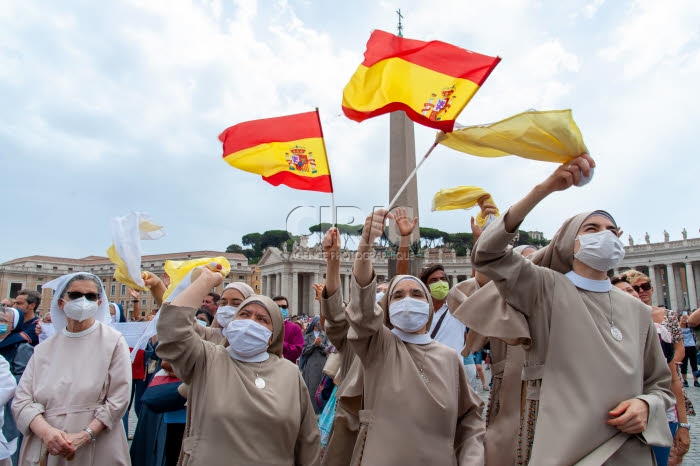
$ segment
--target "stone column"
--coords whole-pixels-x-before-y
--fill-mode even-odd
[[[674,274],[673,264],[667,264],[666,266],[667,272],[668,288],[670,305],[672,310],[678,311],[678,305],[679,305],[677,297],[675,277]]]
[[[282,273],[280,272],[279,271],[276,275],[276,295],[281,295],[282,293]]]
[[[349,302],[350,294],[351,275],[350,274],[346,274],[344,280],[344,292],[343,299],[347,302]]]
[[[300,313],[298,308],[299,300],[299,286],[298,273],[293,271],[292,276],[292,283],[291,300],[290,305],[292,308],[294,315],[298,315]]]
[[[663,290],[657,286],[656,267],[653,265],[649,266],[648,275],[650,279],[650,283],[654,290],[652,294],[652,305],[657,305],[663,300],[658,298],[663,295]]]
[[[689,304],[691,311],[698,308],[698,304],[696,292],[695,279],[694,275],[693,266],[691,262],[685,263],[687,284],[688,296]]]
[[[280,280],[281,284],[280,289],[280,295],[286,296],[288,299],[292,291],[289,289],[290,281],[290,274],[286,273],[284,271],[280,273]]]

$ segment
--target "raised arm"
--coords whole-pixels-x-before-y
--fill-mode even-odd
[[[567,189],[580,181],[581,175],[589,176],[593,161],[586,153],[567,164],[559,166],[543,183],[539,184],[521,200],[517,202],[502,216],[485,229],[475,245],[472,257],[472,263],[475,269],[494,281],[501,295],[514,308],[526,315],[534,308],[534,301],[542,287],[546,285],[545,280],[548,273],[519,254],[513,252],[509,245],[510,241],[515,237],[518,227],[526,216],[540,201],[553,192]]]
[[[383,326],[384,314],[382,309],[376,302],[376,277],[371,261],[371,247],[375,240],[380,237],[383,232],[386,219],[393,216],[385,210],[381,209],[376,211],[366,219],[355,260],[353,274],[351,282],[351,301],[346,310],[346,315],[351,329],[348,333],[348,338],[357,354],[366,366],[371,361],[381,360],[372,356],[381,354],[385,334],[390,332]]]
[[[409,273],[410,259],[410,240],[413,232],[418,223],[418,219],[416,216],[412,221],[407,215],[406,208],[400,207],[395,209],[394,214],[395,219],[400,235],[400,241],[397,255],[396,270],[396,275],[404,275]]]
[[[325,285],[321,297],[321,314],[325,320],[325,330],[329,340],[338,350],[339,352],[343,352],[346,345],[349,326],[345,314],[345,307],[343,300],[342,292],[340,288],[341,283],[340,272],[340,245],[339,236],[337,228],[331,228],[326,233],[322,240],[322,244],[327,265]]]
[[[154,274],[146,271],[141,273],[145,283],[150,289],[152,295],[158,307],[162,306],[163,298],[166,288],[164,284],[160,278]]]
[[[207,267],[201,267],[201,273],[192,284],[176,297],[172,303],[163,305],[157,325],[159,344],[157,352],[162,359],[172,361],[176,374],[186,383],[191,383],[193,374],[196,366],[204,356],[205,348],[205,343],[194,330],[193,326],[196,310],[204,297],[213,288],[217,286],[224,280],[221,273],[213,271]]]

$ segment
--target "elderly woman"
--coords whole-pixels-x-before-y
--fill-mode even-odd
[[[508,344],[525,344],[525,362],[521,375],[524,386],[518,442],[512,446],[518,464],[573,464],[583,460],[587,464],[655,464],[650,444],[668,446],[672,443],[664,410],[674,402],[670,389],[670,374],[662,353],[648,307],[611,285],[606,272],[618,266],[624,256],[624,247],[618,238],[619,230],[611,215],[603,211],[585,212],[565,221],[548,246],[533,254],[531,261],[514,252],[509,245],[527,214],[548,195],[571,187],[590,175],[595,164],[587,153],[561,166],[485,230],[475,247],[471,257],[474,267],[492,280],[502,299],[501,304],[481,309],[481,320],[474,319],[471,328],[483,335],[504,339]]]
[[[634,270],[625,271],[626,278],[642,302],[651,308],[651,316],[654,323],[658,326],[665,328],[671,336],[674,347],[674,357],[668,364],[672,378],[671,388],[676,398],[675,407],[671,407],[667,412],[667,417],[669,421],[669,427],[674,437],[673,454],[682,457],[689,449],[690,444],[689,425],[687,417],[685,398],[682,388],[678,365],[682,363],[685,353],[682,333],[677,316],[674,311],[653,305],[652,300],[654,289],[651,285],[649,277],[641,272]],[[666,466],[669,462],[669,456],[672,452],[671,448],[655,447],[654,451],[659,466]]]
[[[183,442],[182,465],[214,465],[232,462],[237,464],[312,465],[319,462],[319,431],[306,387],[296,366],[282,357],[283,321],[279,308],[267,297],[254,295],[241,302],[233,319],[222,332],[230,344],[227,348],[204,340],[194,331],[193,322],[195,313],[204,296],[224,279],[222,275],[204,266],[199,277],[172,302],[164,305],[157,325],[159,341],[158,353],[164,359],[172,362],[175,372],[189,387],[187,418],[189,427]]]
[[[363,408],[359,413],[360,426],[351,464],[434,464],[447,465],[484,464],[483,440],[485,428],[482,416],[483,403],[470,387],[459,355],[452,349],[431,339],[428,333],[434,311],[428,288],[417,278],[409,275],[398,275],[391,280],[386,294],[376,303],[376,276],[371,264],[370,245],[383,234],[385,219],[394,217],[382,209],[367,218],[358,248],[351,287],[352,300],[345,311],[350,327],[347,337],[364,368],[364,389]]]
[[[18,426],[25,436],[20,453],[20,465],[101,465],[108,461],[112,465],[126,465],[130,463],[125,432],[120,422],[129,402],[131,371],[128,346],[121,334],[107,325],[110,319],[107,299],[101,280],[92,274],[78,273],[63,276],[43,286],[55,290],[50,309],[56,334],[37,347],[19,383],[12,406],[12,410]]]
[[[314,316],[307,328],[304,338],[304,346],[302,352],[300,366],[301,372],[312,400],[312,404],[316,413],[321,412],[313,399],[315,393],[323,377],[323,368],[327,360],[327,356],[326,352],[330,345],[326,334],[322,328],[319,316]]]

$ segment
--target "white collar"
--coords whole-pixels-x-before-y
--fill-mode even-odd
[[[602,293],[611,291],[612,285],[609,279],[601,280],[595,280],[584,277],[576,273],[572,270],[564,275],[577,287],[589,291]]]
[[[64,326],[63,330],[63,334],[71,338],[78,338],[87,335],[91,333],[97,329],[100,323],[99,321],[95,320],[95,321],[92,326],[85,330],[78,332],[72,332],[68,331]]]
[[[394,328],[390,331],[403,341],[407,343],[420,344],[429,344],[432,340],[428,333],[420,334],[407,333],[397,328]]]
[[[227,351],[232,358],[244,362],[262,362],[269,359],[269,353],[265,351],[253,356],[247,357],[241,356],[235,353],[231,347],[231,346],[227,347]]]

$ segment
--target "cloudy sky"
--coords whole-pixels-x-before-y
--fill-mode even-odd
[[[462,125],[487,123],[533,108],[538,110],[571,108],[598,168],[593,183],[547,198],[525,221],[524,229],[544,231],[549,238],[564,218],[585,209],[607,208],[638,243],[648,231],[653,241],[662,241],[664,228],[677,240],[685,226],[691,237],[700,236],[700,196],[695,125],[700,121],[700,3],[695,0],[516,0],[423,2],[419,0],[334,2],[318,0],[66,1],[0,1],[0,192],[5,205],[0,261],[35,254],[71,257],[103,254],[110,243],[109,219],[136,210],[146,212],[166,229],[166,238],[144,244],[145,254],[226,247],[246,233],[286,227],[288,215],[298,206],[313,206],[290,216],[293,234],[318,221],[311,212],[330,203],[327,195],[269,186],[257,176],[235,170],[222,161],[218,133],[241,121],[320,109],[339,205],[358,206],[340,213],[341,223],[388,202],[388,115],[357,124],[345,118],[340,110],[342,90],[362,58],[366,42],[373,28],[396,32],[396,8],[403,9],[406,38],[441,40],[488,55],[499,55],[503,60],[458,119]],[[449,231],[468,231],[468,214],[463,211],[429,213],[433,194],[446,186],[477,185],[491,192],[502,209],[513,203],[556,167],[551,164],[514,158],[480,159],[438,147],[418,174],[421,224]],[[419,158],[433,140],[435,131],[416,125],[416,147]]]

